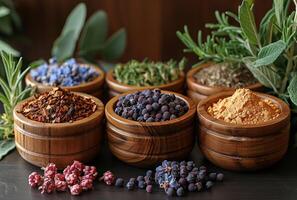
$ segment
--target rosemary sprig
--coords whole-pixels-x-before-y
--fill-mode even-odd
[[[206,27],[212,30],[211,34],[207,36],[205,41],[203,43],[202,36],[202,31],[198,31],[197,38],[197,42],[194,41],[190,35],[187,26],[184,27],[184,32],[177,31],[177,35],[180,40],[184,43],[187,48],[183,52],[191,52],[195,53],[202,62],[206,62],[211,61],[218,63],[223,62],[228,62],[234,66],[242,63],[242,58],[249,54],[249,53],[243,45],[242,41],[240,41],[240,37],[242,33],[240,27],[237,27],[230,24],[229,19],[230,18],[238,22],[238,17],[234,14],[230,12],[220,14],[217,10],[215,14],[217,20],[217,24],[206,24]]]
[[[16,104],[28,96],[32,92],[31,88],[27,87],[24,89],[22,85],[22,82],[25,75],[30,69],[30,66],[21,73],[22,63],[22,57],[16,62],[11,54],[8,54],[2,51],[1,54],[2,61],[4,68],[6,77],[0,77],[0,85],[2,90],[0,93],[0,100],[3,104],[4,112],[0,118],[0,139],[10,139],[14,137],[13,130],[13,110]]]

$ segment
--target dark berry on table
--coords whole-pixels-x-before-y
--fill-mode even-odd
[[[148,177],[152,177],[153,173],[153,171],[152,170],[148,170],[146,173],[147,178]]]
[[[203,187],[203,186],[202,182],[198,182],[196,183],[197,191],[202,191]]]
[[[140,181],[144,181],[144,177],[142,176],[138,176],[136,180],[139,182]]]
[[[195,192],[197,189],[197,187],[194,183],[190,183],[188,186],[188,191],[191,192]]]
[[[209,179],[212,181],[216,181],[217,175],[216,173],[210,173],[209,175]]]
[[[182,187],[187,188],[187,186],[188,184],[186,179],[182,177],[183,178],[180,178],[178,182]]]
[[[174,188],[169,187],[168,189],[167,187],[166,194],[169,196],[174,196],[175,195],[175,191]]]
[[[206,185],[206,189],[209,189],[215,184],[211,181],[207,181],[205,187]]]
[[[146,187],[146,183],[142,180],[138,181],[138,188],[143,189],[147,188]]]
[[[136,183],[132,182],[129,181],[126,185],[127,189],[129,190],[133,190],[135,186],[135,184]]]
[[[115,184],[116,187],[123,187],[124,185],[124,180],[121,178],[117,178]]]
[[[185,195],[185,192],[183,187],[179,187],[176,192],[177,196],[181,197]]]
[[[223,181],[224,177],[224,174],[220,173],[218,173],[216,179],[218,181]]]
[[[188,183],[194,183],[196,179],[196,178],[193,173],[189,173],[186,179]]]
[[[146,192],[151,193],[152,193],[153,189],[152,185],[147,185],[146,188]]]

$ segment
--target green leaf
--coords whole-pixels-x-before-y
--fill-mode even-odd
[[[30,69],[38,67],[43,64],[47,62],[43,59],[39,59],[37,60],[36,60],[30,63],[29,66],[32,68]]]
[[[5,42],[0,40],[0,51],[4,51],[15,56],[19,56],[20,55],[19,52],[14,49],[8,44]]]
[[[256,27],[255,18],[252,11],[252,2],[254,1],[248,0],[244,0],[239,8],[239,17],[240,25],[245,35],[248,39],[251,44],[258,45],[260,44],[258,36],[257,28]]]
[[[271,64],[275,62],[276,60],[282,53],[286,48],[286,43],[285,43],[281,40],[278,41],[273,43],[272,43],[260,49],[257,60],[252,64],[256,67],[265,66],[266,66]]]
[[[7,8],[3,6],[1,7],[0,8],[0,18],[6,16],[10,13],[10,10]]]
[[[103,59],[110,60],[115,60],[119,58],[124,52],[126,45],[126,33],[125,29],[122,28],[111,36],[107,41],[105,44],[103,49],[101,53]]]
[[[56,57],[59,62],[60,62],[68,58],[72,57],[73,54],[75,49],[75,42],[76,44],[75,37],[75,31],[73,30],[71,30],[63,36],[58,38],[57,39],[54,43],[54,45],[52,51],[52,56]]]
[[[80,55],[84,55],[90,53],[94,53],[102,48],[107,36],[108,30],[108,22],[106,13],[103,11],[98,11],[89,18],[83,30],[80,41],[79,45],[80,49]]]
[[[247,67],[251,72],[256,79],[263,85],[266,87],[273,89],[276,94],[278,92],[278,88],[280,87],[282,79],[280,75],[274,70],[273,70],[271,66],[267,66],[257,67],[254,66],[253,58],[247,57],[243,59],[243,61]]]
[[[14,140],[0,140],[0,160],[2,160],[6,154],[7,155],[11,150],[15,149],[15,144]]]
[[[73,30],[74,30],[74,37],[77,39],[80,33],[85,21],[86,15],[86,7],[84,3],[80,3],[73,9],[67,18],[61,34],[62,36]]]
[[[282,26],[283,21],[282,23],[284,8],[284,6],[283,1],[285,0],[273,0],[274,4],[275,15],[277,20],[277,23],[279,27],[283,27]]]
[[[296,106],[297,104],[297,74],[295,74],[290,83],[288,87],[288,92],[291,100]]]
[[[0,32],[4,33],[6,35],[11,35],[13,33],[13,29],[11,19],[10,20],[9,16],[2,16],[4,17],[0,18],[0,24],[1,24],[0,28]]]
[[[16,82],[17,78],[19,75],[21,71],[22,63],[22,58],[19,59],[14,71],[13,71],[10,85],[14,84]]]

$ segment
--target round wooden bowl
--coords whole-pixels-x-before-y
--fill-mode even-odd
[[[14,125],[15,141],[17,149],[23,159],[34,165],[41,166],[45,166],[51,162],[56,164],[60,170],[70,164],[74,160],[85,162],[92,160],[98,153],[100,148],[103,135],[103,128],[104,106],[100,100],[90,95],[79,93],[76,94],[91,98],[95,101],[98,107],[97,111],[88,117],[71,123],[43,123],[31,120],[27,118],[19,112],[21,109],[24,102],[32,98],[32,97],[17,104],[13,112],[14,116]]]
[[[275,97],[261,93],[257,93],[261,98],[270,100],[280,108],[281,112],[280,116],[276,119],[257,125],[240,125],[228,123],[222,120],[216,119],[207,112],[208,107],[219,100],[232,95],[234,92],[223,92],[200,101],[197,108],[199,120],[199,128],[198,132],[199,136],[199,146],[206,158],[216,165],[226,169],[238,171],[251,171],[269,167],[281,159],[287,151],[289,138],[290,120],[290,110],[287,104]]]
[[[106,81],[109,91],[109,97],[111,98],[120,94],[132,91],[138,90],[142,90],[158,88],[158,89],[171,91],[179,93],[184,93],[184,88],[185,76],[183,73],[180,77],[180,78],[170,83],[157,86],[144,86],[146,87],[133,86],[125,84],[120,83],[115,79],[113,74],[113,70],[111,70],[107,72],[106,77]]]
[[[190,99],[180,94],[163,90],[162,93],[167,93],[174,94],[186,102],[189,108],[188,112],[176,119],[162,122],[141,122],[125,119],[115,113],[114,108],[120,96],[124,96],[130,93],[125,93],[119,96],[113,98],[106,104],[105,113],[107,121],[107,131],[109,147],[114,155],[122,161],[135,166],[146,167],[153,166],[165,159],[172,160],[177,160],[185,158],[192,150],[194,143],[194,125],[196,113],[195,103]]]
[[[199,103],[202,99],[206,99],[209,96],[222,92],[226,91],[235,92],[236,88],[220,87],[214,87],[203,85],[197,82],[195,76],[196,72],[197,73],[204,68],[205,68],[209,67],[213,65],[213,63],[207,63],[200,65],[196,66],[189,71],[188,71],[186,79],[187,83],[187,95],[191,98],[197,103]],[[260,91],[264,88],[263,87],[260,83],[256,83],[245,87],[245,88],[250,89],[254,91]]]
[[[102,99],[103,95],[103,90],[105,78],[105,74],[103,70],[96,66],[95,65],[87,64],[94,68],[97,72],[98,72],[99,76],[93,80],[89,82],[74,86],[61,87],[61,88],[66,89],[70,91],[84,93],[89,94],[96,97],[100,99]],[[32,78],[29,71],[25,78],[26,85],[34,87],[36,87],[37,93],[42,93],[50,91],[57,86],[51,86],[45,85],[34,80]]]

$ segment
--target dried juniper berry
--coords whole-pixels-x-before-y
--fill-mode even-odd
[[[185,192],[183,187],[179,187],[181,188],[178,188],[176,192],[177,196],[181,197],[185,195]]]
[[[214,184],[212,181],[207,181],[205,185],[206,187],[206,189],[211,189]]]
[[[168,196],[174,196],[175,195],[175,191],[174,188],[169,187],[166,191],[165,191]]]
[[[146,187],[146,185],[145,181],[141,180],[139,181],[138,182],[138,188],[143,189],[147,188]]]
[[[124,185],[124,180],[121,178],[117,178],[115,184],[116,187],[123,187]]]
[[[224,174],[220,173],[218,173],[216,179],[218,181],[223,181],[224,177]]]

